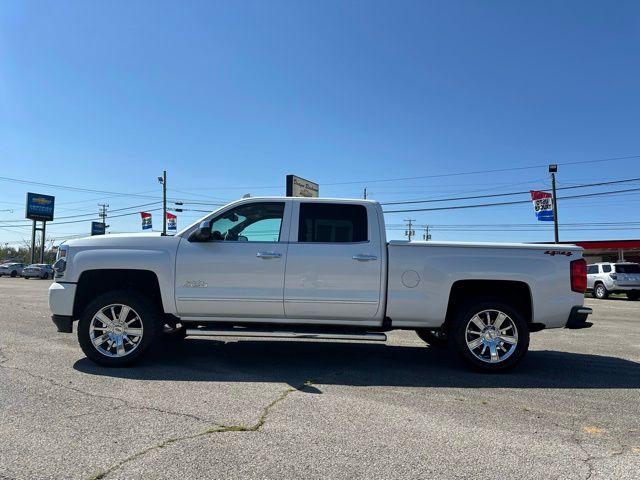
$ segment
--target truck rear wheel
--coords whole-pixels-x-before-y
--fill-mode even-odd
[[[628,299],[628,300],[632,300],[634,301],[640,299],[640,291],[630,291],[632,292],[627,292],[626,295]]]
[[[515,367],[524,357],[529,347],[529,330],[526,322],[518,312],[509,306],[501,302],[488,300],[474,303],[459,309],[453,323],[451,333],[451,341],[462,358],[469,364],[476,369],[484,371],[503,371]]]
[[[433,347],[444,348],[448,347],[448,336],[446,332],[442,330],[436,329],[416,329],[417,335],[425,342]]]
[[[139,359],[150,347],[162,324],[160,313],[155,305],[146,297],[142,294],[130,291],[113,291],[101,295],[88,305],[79,321],[78,328],[78,340],[83,351],[88,358],[96,363],[104,366],[117,367],[128,365]]]

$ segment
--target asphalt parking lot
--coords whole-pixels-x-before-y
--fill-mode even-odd
[[[424,345],[413,332],[393,332],[386,344],[201,339],[194,337],[175,345],[163,346],[141,364],[128,369],[109,369],[95,366],[84,358],[74,335],[57,333],[49,318],[47,291],[50,281],[0,278],[0,479],[265,478],[560,478],[564,479],[635,478],[640,477],[640,303],[623,300],[585,301],[594,308],[594,328],[580,331],[554,330],[532,334],[531,350],[520,368],[506,375],[473,374],[451,354]]]

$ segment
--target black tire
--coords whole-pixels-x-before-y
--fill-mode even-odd
[[[638,291],[633,291],[631,292],[627,292],[626,295],[629,301],[630,300],[635,301],[640,299],[640,292]]]
[[[140,359],[150,348],[162,325],[162,316],[157,306],[144,295],[134,291],[122,291],[108,292],[99,296],[87,306],[78,323],[78,340],[83,351],[88,358],[99,365],[111,367],[120,367],[129,365]],[[110,357],[98,351],[97,347],[94,347],[90,334],[90,325],[93,318],[101,309],[112,304],[121,304],[132,308],[139,316],[142,324],[143,332],[142,339],[135,349],[122,357]]]
[[[17,270],[16,272],[15,270],[11,272],[10,277],[15,278],[17,275]]]
[[[477,370],[488,372],[506,371],[516,366],[524,357],[528,350],[530,337],[527,323],[519,312],[510,306],[497,300],[482,299],[470,302],[458,309],[454,317],[450,333],[450,342],[457,352],[465,362]],[[517,331],[517,339],[513,351],[503,360],[491,364],[488,360],[481,360],[475,355],[467,344],[467,326],[477,314],[488,310],[505,313],[512,321],[513,326]],[[513,337],[513,331],[509,330],[507,334]],[[509,348],[508,344],[503,344],[502,348]]]
[[[596,283],[594,287],[593,296],[598,299],[607,299],[609,295],[609,293],[603,283]]]
[[[430,345],[434,347],[441,348],[447,348],[449,345],[448,336],[446,331],[438,329],[416,329],[416,334],[425,342]]]

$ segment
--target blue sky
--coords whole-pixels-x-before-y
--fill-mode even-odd
[[[550,187],[545,164],[640,155],[640,65],[638,61],[640,6],[637,2],[467,2],[463,1],[417,2],[294,1],[226,2],[108,2],[88,1],[38,2],[5,0],[0,7],[0,177],[136,195],[118,196],[17,183],[0,179],[0,211],[0,228],[0,242],[17,242],[31,233],[23,218],[25,191],[56,195],[56,217],[97,212],[97,203],[108,202],[112,211],[160,200],[157,175],[168,170],[170,198],[215,203],[250,194],[284,194],[284,176],[291,172],[320,183],[321,196],[359,197],[366,185],[370,196],[383,202],[517,191]],[[530,204],[512,206],[386,215],[388,224],[399,225],[405,217],[433,226],[434,240],[540,241],[553,239],[549,226],[537,224]],[[639,238],[640,230],[615,226],[606,230],[563,229],[562,223],[605,222],[639,222],[640,191],[627,194],[560,202],[561,239]],[[634,159],[560,166],[559,186],[640,177],[640,157]],[[83,222],[49,226],[54,239],[89,232],[90,216]],[[110,219],[112,232],[140,231],[139,215]],[[424,178],[430,176],[531,166],[536,168],[491,173]],[[638,187],[639,181],[617,186],[569,191],[573,194]],[[203,214],[197,212],[179,213],[180,228]],[[392,227],[389,237],[400,238],[403,231]],[[497,227],[493,224],[527,224],[520,227]],[[527,200],[523,195],[496,200]],[[214,208],[191,204],[192,209]]]

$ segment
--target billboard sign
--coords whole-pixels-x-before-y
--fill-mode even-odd
[[[52,221],[54,218],[54,207],[55,197],[52,196],[34,193],[27,193],[25,218],[36,221]]]
[[[93,221],[91,224],[91,234],[92,236],[97,235],[104,235],[106,230],[105,225],[104,223],[100,222]]]
[[[553,198],[552,194],[547,192],[541,191],[535,191],[531,190],[530,192],[536,216],[539,221],[554,221]]]
[[[302,197],[315,198],[319,197],[319,186],[318,184],[294,175],[286,175],[286,196],[291,197]]]

